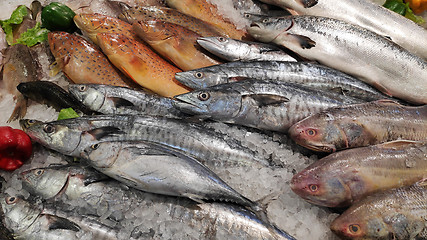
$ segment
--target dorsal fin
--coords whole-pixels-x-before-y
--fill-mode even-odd
[[[423,143],[421,141],[403,140],[394,140],[396,141],[392,141],[377,145],[378,148],[389,149],[400,149],[405,148],[409,145],[419,144]]]

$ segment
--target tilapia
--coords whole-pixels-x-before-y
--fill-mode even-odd
[[[411,185],[418,181],[427,177],[427,143],[410,141],[399,140],[377,145],[358,148],[341,151],[331,154],[315,162],[294,176],[291,181],[291,187],[294,192],[311,203],[323,206],[332,207],[345,207],[373,193],[390,189]]]
[[[219,59],[212,55],[204,49],[199,46],[196,42],[200,35],[186,28],[179,25],[158,20],[151,20],[147,21],[140,21],[133,23],[133,28],[137,35],[147,43],[158,53],[162,56],[175,64],[179,68],[185,71],[214,65],[222,63]]]
[[[397,239],[401,240],[420,239],[427,239],[426,223],[427,215],[427,185],[425,181],[421,181],[411,186],[394,189],[369,196],[353,205],[331,223],[331,230],[339,236],[348,239],[364,239],[368,240],[381,239]]]
[[[421,106],[417,107],[400,105],[396,102],[388,100],[381,100],[372,102],[333,108],[326,110],[308,117],[293,125],[289,130],[290,137],[297,143],[305,147],[315,151],[332,152],[343,149],[359,147],[377,144],[400,139],[419,141],[425,140],[427,133],[425,127],[427,123],[427,106]]]
[[[23,82],[30,82],[39,80],[37,70],[39,67],[37,63],[34,59],[32,54],[30,48],[24,45],[16,44],[17,45],[10,46],[6,49],[3,70],[3,77],[2,81],[4,85],[3,86],[13,97],[16,102],[15,107],[8,121],[8,122],[19,119],[25,116],[27,109],[27,100],[17,89],[18,85]]]
[[[231,61],[296,61],[296,59],[288,54],[278,47],[274,45],[262,43],[236,40],[230,38],[220,37],[201,37],[197,39],[197,43],[210,52],[226,60]]]
[[[180,94],[190,91],[183,85],[174,79],[174,74],[180,71],[180,70],[167,62],[155,53],[147,46],[139,42],[126,37],[125,35],[108,33],[97,33],[97,39],[102,50],[107,56],[112,63],[124,73],[140,85],[164,97],[171,97]]]
[[[290,16],[277,18],[264,18],[262,22],[254,22],[248,30],[254,38],[263,42],[272,42],[286,47],[301,56],[352,75],[373,86],[385,94],[418,104],[427,104],[427,61],[413,54],[386,38],[366,29],[334,19],[314,16]]]
[[[107,84],[117,86],[128,86],[123,78],[119,74],[119,73],[111,64],[102,52],[97,47],[80,36],[73,35],[65,32],[50,32],[48,35],[48,39],[51,51],[56,60],[56,68],[60,68],[69,79],[74,83],[90,83]]]
[[[427,31],[423,28],[409,19],[379,5],[370,0],[346,0],[342,1],[326,0],[314,0],[310,1],[294,0],[260,0],[263,2],[279,6],[285,8],[289,8],[293,9],[302,15],[311,15],[327,17],[341,20],[370,30],[378,34],[389,38],[401,46],[423,58],[427,58],[427,50],[425,47],[427,44]],[[420,39],[414,42],[413,39]]]
[[[362,99],[368,101],[383,99],[387,97],[372,87],[353,77],[339,71],[322,65],[310,63],[298,62],[258,61],[252,62],[233,62],[184,72],[176,73],[175,78],[179,81],[188,86],[195,89],[200,89],[224,83],[234,82],[245,79],[256,79],[265,80],[269,79],[291,83],[297,83],[313,89],[339,93],[343,95]]]
[[[238,82],[223,84],[195,91],[174,97],[177,101],[173,102],[173,105],[183,112],[210,118],[215,120],[247,126],[265,130],[271,130],[275,131],[286,132],[291,125],[306,117],[331,107],[360,103],[360,100],[344,97],[337,94],[317,91],[306,88],[299,85],[274,81],[250,80],[245,80]]]
[[[181,118],[187,116],[172,106],[173,99],[165,98],[154,94],[139,90],[129,88],[106,85],[90,84],[71,84],[68,89],[71,94],[85,105],[85,106],[93,111],[105,114],[141,114],[155,116],[160,116]]]

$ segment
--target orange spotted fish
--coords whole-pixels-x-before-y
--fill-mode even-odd
[[[48,35],[48,40],[51,51],[56,60],[56,68],[60,68],[64,73],[72,82],[77,84],[88,83],[104,84],[118,86],[128,86],[115,68],[111,64],[98,48],[81,37],[64,32],[50,32]],[[56,69],[53,69],[53,72],[60,71]]]
[[[176,95],[189,92],[188,88],[178,82],[174,77],[175,73],[180,72],[180,70],[167,62],[151,50],[150,48],[139,42],[128,38],[124,35],[120,34],[104,33],[98,33],[97,36],[100,46],[109,59],[114,65],[140,85],[160,95],[167,97],[172,97]]]
[[[133,25],[135,32],[157,52],[162,56],[172,62],[177,66],[184,71],[220,64],[221,62],[209,56],[210,54],[200,47],[196,42],[200,35],[179,25],[174,24],[157,20],[152,20],[148,21],[143,21],[135,22]]]

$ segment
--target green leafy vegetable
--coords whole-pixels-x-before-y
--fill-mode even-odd
[[[16,44],[21,44],[26,45],[30,47],[33,46],[38,43],[42,42],[47,41],[48,37],[48,32],[50,31],[44,28],[41,28],[41,23],[37,22],[35,27],[27,30],[27,31],[21,34],[20,36],[21,37],[16,40]]]
[[[23,20],[29,13],[26,6],[22,5],[21,5],[16,9],[14,10],[9,19],[5,20],[0,20],[1,27],[2,27],[6,35],[6,39],[9,45],[12,45],[13,41],[13,29],[14,25],[18,25],[18,24],[22,23]]]
[[[74,118],[81,117],[71,108],[67,108],[65,109],[61,109],[60,113],[59,111],[58,120],[68,119],[70,118]]]
[[[386,0],[386,2],[382,5],[385,7],[399,14],[404,16],[409,19],[419,24],[421,24],[425,22],[425,20],[420,16],[415,15],[412,10],[409,6],[409,3],[404,3],[403,0]]]

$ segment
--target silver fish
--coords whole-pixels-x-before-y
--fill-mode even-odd
[[[423,104],[427,103],[427,62],[387,39],[371,31],[335,19],[312,16],[290,16],[277,18],[266,18],[261,22],[254,22],[248,30],[252,36],[263,42],[273,42],[286,47],[305,58],[314,60],[352,75],[369,84],[386,94],[414,103]]]
[[[229,61],[255,61],[253,60],[262,61],[296,61],[296,59],[288,54],[284,51],[278,47],[270,44],[255,42],[242,41],[224,37],[201,37],[197,39],[197,43],[210,52],[217,56]]]
[[[361,100],[344,97],[340,95],[326,92],[317,91],[302,87],[300,85],[280,82],[276,81],[246,80],[238,82],[223,84],[175,96],[174,106],[183,111],[190,114],[205,116],[215,120],[226,122],[267,130],[286,132],[290,126],[303,118],[331,107],[357,103],[362,101]]]
[[[337,70],[319,64],[299,62],[261,61],[253,62],[232,62],[184,72],[176,73],[176,79],[182,83],[194,89],[200,89],[219,84],[238,81],[246,78],[261,79],[265,80],[269,79],[273,80],[300,84],[312,88],[327,91],[337,92],[347,96],[358,98],[369,101],[387,98],[386,96],[367,84],[351,76]]]

